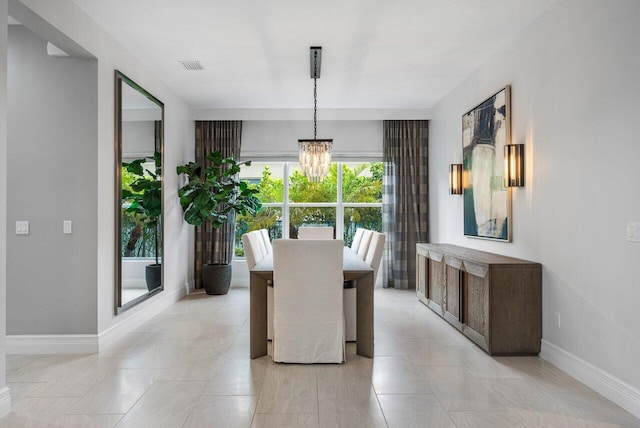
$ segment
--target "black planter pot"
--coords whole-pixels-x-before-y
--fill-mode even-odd
[[[231,281],[232,269],[231,264],[204,264],[202,270],[202,279],[204,288],[207,294],[212,295],[220,295],[227,294],[229,290]]]
[[[145,273],[145,277],[148,290],[149,292],[161,286],[162,278],[162,264],[152,264],[146,266]]]

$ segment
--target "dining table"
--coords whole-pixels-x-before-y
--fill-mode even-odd
[[[356,341],[357,355],[373,358],[374,341],[374,272],[371,266],[369,265],[349,247],[344,247],[343,256],[343,272],[345,284],[356,289]],[[267,286],[278,287],[273,282],[273,254],[268,254],[250,270],[250,355],[252,359],[267,355],[268,351],[267,326]]]

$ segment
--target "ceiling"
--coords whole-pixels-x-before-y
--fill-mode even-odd
[[[479,66],[498,48],[513,38],[556,0],[326,0],[314,2],[306,0],[246,0],[224,1],[198,0],[72,0],[118,41],[123,44],[180,96],[195,108],[235,109],[240,108],[310,108],[313,104],[313,85],[309,75],[309,46],[323,46],[321,78],[318,82],[318,106],[324,108],[430,108]],[[205,71],[186,71],[178,61],[199,60]]]

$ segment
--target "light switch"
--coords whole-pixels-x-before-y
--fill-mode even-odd
[[[628,222],[627,225],[627,241],[634,242],[640,242],[640,222]]]
[[[63,233],[66,234],[72,234],[72,221],[70,220],[64,220],[63,223]]]
[[[16,234],[19,235],[28,235],[29,233],[29,221],[16,221]]]

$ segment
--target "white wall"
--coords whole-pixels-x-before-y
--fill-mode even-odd
[[[145,277],[146,273],[146,266],[149,265],[149,260],[143,259],[123,259],[121,267],[122,275],[122,289],[147,289],[146,281]]]
[[[125,162],[144,157],[152,157],[155,147],[155,121],[150,120],[142,121],[122,121],[122,157]]]
[[[98,150],[97,189],[98,193],[97,208],[98,216],[97,287],[98,310],[97,317],[98,333],[103,333],[120,322],[132,318],[139,319],[158,310],[167,297],[180,295],[193,276],[192,259],[192,231],[183,222],[181,209],[178,203],[176,166],[193,158],[194,129],[190,108],[132,54],[98,26],[69,0],[50,1],[46,0],[22,0],[22,4],[29,8],[97,58],[98,62]],[[165,169],[164,219],[165,225],[164,292],[157,295],[119,316],[114,315],[113,295],[114,237],[114,142],[114,68],[121,71],[165,104]]]
[[[446,242],[541,262],[543,266],[543,339],[591,365],[636,388],[640,388],[638,361],[640,354],[640,281],[640,244],[626,241],[626,221],[640,221],[640,200],[636,186],[640,181],[638,127],[640,112],[640,25],[640,3],[636,0],[561,0],[504,47],[434,107],[430,131],[430,228],[433,242]],[[526,144],[526,187],[513,190],[513,243],[502,243],[470,239],[463,237],[462,197],[447,194],[448,165],[462,161],[461,132],[461,115],[506,84],[512,84],[512,141]],[[554,327],[554,312],[561,313],[561,328]]]
[[[6,193],[7,187],[6,183],[7,159],[7,55],[7,25],[8,18],[6,1],[0,1],[0,314],[6,314],[6,214],[7,204]],[[0,316],[0,417],[9,412],[10,408],[9,392],[6,386],[5,370],[6,366],[5,362],[6,350],[5,340],[6,334],[6,316]]]
[[[12,25],[9,29],[8,68],[7,233],[7,334],[88,334],[97,332],[96,317],[97,177],[95,173],[97,166],[97,65],[95,60],[49,57],[46,50],[47,42],[22,25]],[[31,232],[27,235],[16,235],[13,226],[17,220],[29,220]],[[73,234],[63,235],[62,220],[72,220]]]

